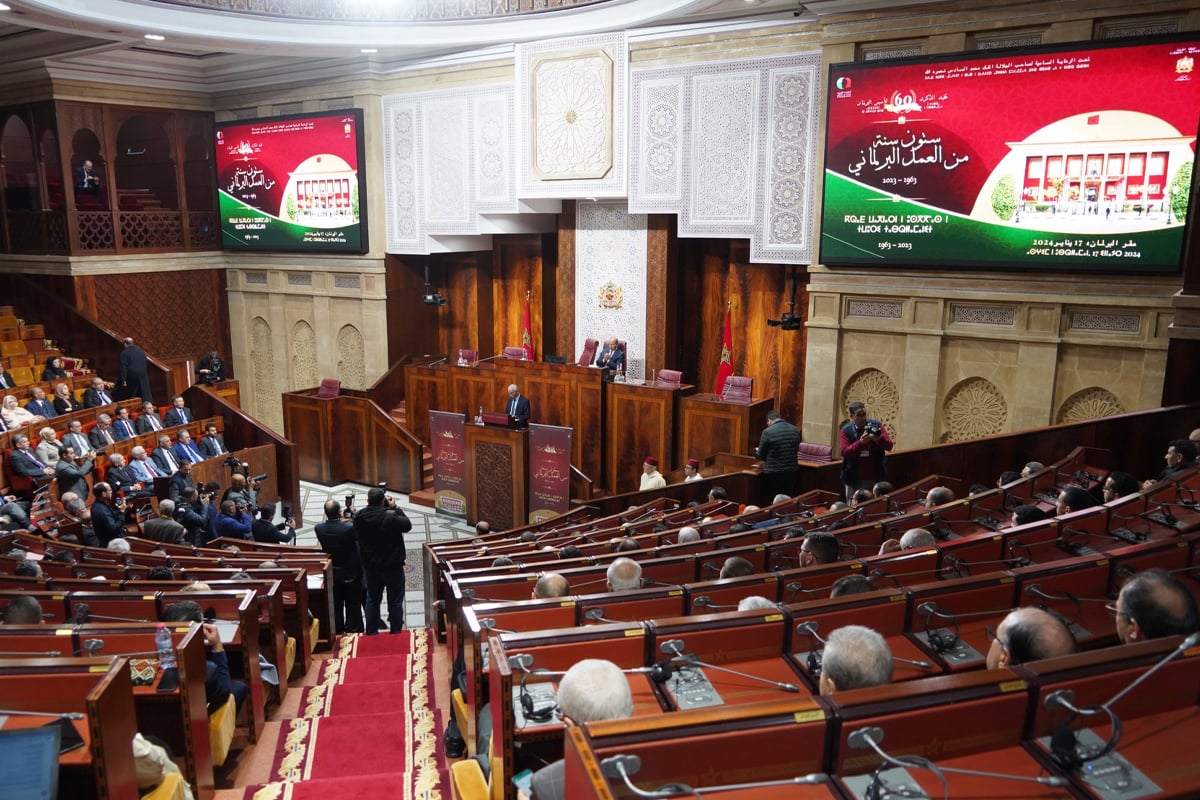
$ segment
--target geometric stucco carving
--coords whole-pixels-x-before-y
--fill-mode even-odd
[[[270,325],[261,317],[255,317],[251,323],[250,359],[252,367],[252,380],[255,416],[276,430],[283,430],[281,407],[278,400],[279,394],[274,366],[274,357]]]
[[[992,382],[980,377],[972,377],[959,382],[947,395],[943,404],[943,428],[942,441],[953,442],[986,436],[1002,432],[1007,428],[1008,414],[1007,404],[1002,394]]]
[[[292,388],[297,389],[307,388],[316,386],[319,382],[317,365],[316,338],[313,328],[306,321],[298,321],[293,328],[292,337]]]
[[[1057,415],[1056,424],[1089,420],[1124,413],[1125,409],[1113,393],[1100,387],[1088,387],[1073,394],[1062,404]]]
[[[339,379],[346,388],[363,390],[367,389],[364,353],[364,341],[361,332],[352,325],[346,325],[340,329],[337,336],[338,372]]]
[[[842,394],[842,409],[846,409],[851,402],[859,401],[864,403],[870,417],[878,419],[885,424],[890,437],[895,443],[899,437],[894,424],[899,415],[900,399],[898,390],[894,382],[883,372],[874,368],[868,368],[854,374],[847,382]]]

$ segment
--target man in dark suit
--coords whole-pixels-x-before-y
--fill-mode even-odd
[[[185,527],[173,518],[175,510],[175,502],[169,499],[159,500],[158,509],[158,516],[147,520],[142,525],[145,538],[160,542],[173,543],[185,543],[187,534]]]
[[[95,501],[91,507],[92,525],[101,546],[107,546],[108,542],[115,538],[122,538],[126,535],[125,524],[125,498],[117,498],[111,485],[106,482],[100,482],[95,485],[93,491]]]
[[[108,405],[114,402],[111,392],[112,386],[98,377],[94,377],[89,388],[84,392],[83,403],[85,408],[93,408]]]
[[[192,441],[191,436],[187,429],[181,429],[178,434],[177,440],[172,449],[177,459],[181,465],[184,463],[197,463],[204,460],[204,456],[194,442]]]
[[[97,422],[88,435],[88,440],[93,450],[99,450],[113,445],[117,440],[112,427],[110,414],[102,413],[97,418]]]
[[[614,337],[605,342],[604,348],[602,349],[595,362],[596,366],[606,370],[605,378],[611,380],[613,376],[624,368],[624,352],[619,346],[619,340]]]
[[[54,468],[41,462],[30,447],[29,439],[26,434],[21,433],[15,435],[13,439],[14,448],[9,457],[9,467],[13,474],[29,477],[32,479],[44,481],[54,475]]]
[[[187,408],[184,403],[184,398],[180,395],[175,395],[172,399],[172,406],[166,413],[164,417],[164,422],[167,427],[182,425],[195,421],[195,418],[190,408]]]
[[[0,369],[0,389],[11,389],[16,388],[16,383],[12,376],[8,371]]]
[[[150,401],[152,397],[147,371],[147,357],[145,352],[135,344],[131,337],[127,337],[123,340],[124,348],[120,356],[118,381],[122,389],[123,397],[139,397],[146,401]]]
[[[192,473],[192,464],[190,461],[180,460],[179,469],[171,478],[168,494],[172,500],[178,500],[189,488],[194,489],[196,488],[194,479]]]
[[[322,549],[331,556],[333,581],[334,627],[336,633],[360,633],[364,631],[362,609],[363,590],[362,567],[353,524],[342,516],[341,505],[335,500],[329,500],[324,504],[325,521],[315,526],[314,530]]]
[[[90,160],[85,160],[82,165],[73,171],[74,186],[77,194],[85,194],[98,195],[100,184],[99,177],[94,174],[93,167],[93,162]]]
[[[54,468],[54,474],[57,481],[60,496],[72,491],[81,497],[86,497],[88,490],[86,476],[93,468],[95,459],[87,458],[77,465],[76,460],[77,454],[73,446],[68,445],[62,449],[62,455]]]
[[[158,439],[158,445],[151,455],[151,459],[162,474],[168,476],[174,475],[178,471],[179,461],[174,453],[169,434],[161,434]]]
[[[89,437],[83,433],[81,420],[74,419],[69,423],[68,430],[60,436],[60,448],[70,444],[74,449],[77,457],[89,456],[96,448],[92,443]]]
[[[112,433],[117,442],[132,438],[137,435],[136,429],[133,421],[130,416],[129,409],[121,405],[116,412],[116,417],[112,422]]]
[[[42,387],[35,386],[30,389],[30,394],[31,398],[25,407],[30,412],[45,419],[49,419],[57,415],[57,413]]]
[[[211,458],[220,455],[227,454],[229,451],[222,437],[218,434],[216,424],[210,422],[206,427],[205,434],[200,440],[199,445],[201,453],[207,458]]]
[[[150,497],[152,491],[148,488],[135,476],[126,463],[125,457],[119,453],[112,453],[109,457],[109,464],[105,472],[105,477],[113,492],[122,492],[128,496],[138,498]]]
[[[524,427],[528,425],[531,415],[529,399],[520,394],[517,384],[509,384],[507,392],[506,414],[520,427]]]
[[[155,406],[151,401],[146,401],[143,405],[142,412],[137,419],[136,424],[136,429],[138,434],[150,433],[161,430],[165,427],[161,418],[158,414]]]

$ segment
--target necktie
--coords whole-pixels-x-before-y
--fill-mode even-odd
[[[98,393],[102,404],[106,405],[112,402],[108,394],[102,390]]]
[[[114,438],[111,433],[110,429],[106,428],[102,430],[107,444],[114,444],[115,442]]]
[[[37,465],[38,468],[43,469],[45,465],[40,462],[32,452],[28,451],[23,451],[33,463]]]
[[[199,452],[195,449],[194,445],[188,443],[185,447],[185,451],[192,462],[197,463],[203,459]]]
[[[150,417],[150,422],[152,429],[156,431],[161,429],[161,425],[156,415],[152,414]]]
[[[0,388],[10,388],[7,380],[3,373],[4,372],[0,372]]]
[[[166,450],[165,453],[168,465],[173,473],[178,470],[178,465],[172,453],[168,450]]]
[[[219,439],[216,436],[212,437],[212,441],[215,447],[217,454],[219,455],[224,453],[223,447],[222,447]]]
[[[127,438],[131,438],[134,434],[131,424],[128,420],[121,419],[120,422],[122,424],[122,428]]]

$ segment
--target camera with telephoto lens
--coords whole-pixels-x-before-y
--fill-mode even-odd
[[[882,431],[881,424],[873,420],[866,423],[864,430],[865,434],[876,436],[881,435]]]
[[[342,513],[343,519],[352,519],[355,513],[353,506],[355,498],[355,493],[350,493],[345,496],[345,503]]]
[[[248,480],[251,482],[262,482],[268,478],[268,473],[264,472],[249,477]]]

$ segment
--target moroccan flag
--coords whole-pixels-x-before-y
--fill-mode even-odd
[[[733,374],[732,355],[731,310],[728,307],[724,323],[721,357],[715,384],[714,393],[719,395],[723,388],[726,378]]]
[[[525,302],[523,320],[523,334],[522,345],[525,352],[525,359],[531,361],[535,359],[535,353],[532,341],[532,336],[530,306],[528,297]]]

